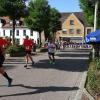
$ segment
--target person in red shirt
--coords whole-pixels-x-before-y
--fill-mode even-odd
[[[5,71],[3,67],[3,63],[5,59],[4,53],[7,43],[6,45],[7,41],[6,43],[5,39],[0,38],[0,74],[2,74],[8,81],[8,86],[11,86],[12,81],[12,77],[11,79]]]
[[[32,40],[28,38],[30,37],[26,36],[26,40],[25,38],[23,43],[25,50],[26,54],[25,58],[26,62],[26,65],[24,67],[28,68],[27,67],[29,57],[32,62],[32,65],[34,65],[34,62],[31,56],[32,49],[33,45],[34,44]]]

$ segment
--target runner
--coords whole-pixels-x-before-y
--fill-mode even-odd
[[[48,44],[48,56],[50,61],[50,65],[51,63],[54,64],[55,64],[55,51],[56,47],[54,41],[50,40]]]
[[[12,82],[12,77],[11,79],[5,71],[3,67],[3,65],[5,58],[4,53],[5,55],[5,49],[7,45],[7,41],[4,39],[0,38],[0,72],[8,81],[8,87],[10,87]]]
[[[26,65],[23,67],[27,68],[27,66],[29,58],[30,58],[31,62],[32,60],[32,65],[34,65],[34,62],[31,56],[32,48],[32,47],[34,44],[32,40],[28,38],[30,37],[26,36],[26,39],[25,39],[23,44],[25,49],[26,54],[25,58],[26,62]]]

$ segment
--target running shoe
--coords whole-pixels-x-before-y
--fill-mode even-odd
[[[35,62],[33,60],[32,65],[33,66]]]
[[[8,81],[8,87],[10,87],[13,80],[13,79],[10,78]]]
[[[27,68],[27,65],[26,65],[23,67]]]
[[[55,62],[52,62],[52,64],[55,64]]]
[[[50,64],[52,64],[52,61],[49,61]]]

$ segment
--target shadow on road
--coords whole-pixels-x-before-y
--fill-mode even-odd
[[[50,69],[48,68],[53,69],[66,71],[77,72],[82,72],[87,70],[88,66],[88,60],[80,59],[57,59],[55,65],[51,64],[49,64],[49,60],[45,59],[47,60],[41,60],[32,67],[35,68],[41,68]]]
[[[74,54],[69,54],[71,53],[67,54],[63,53],[65,54],[56,54],[56,56],[61,57],[88,57],[88,54],[76,54],[78,53]]]
[[[1,96],[0,94],[0,97],[6,97],[11,96],[15,96],[28,95],[36,94],[40,93],[51,92],[52,91],[53,92],[66,91],[71,91],[80,89],[77,87],[60,87],[54,86],[42,87],[38,87],[26,86],[22,84],[17,84],[19,85],[12,85],[12,87],[18,87],[16,86],[21,87],[28,89],[34,89],[34,90],[30,92],[20,93],[13,94],[3,95]]]

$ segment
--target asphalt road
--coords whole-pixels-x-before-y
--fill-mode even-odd
[[[59,52],[56,53],[56,63],[55,65],[49,64],[48,56],[47,53],[42,54],[37,56],[33,56],[34,62],[35,60],[35,65],[33,66],[31,66],[31,62],[29,62],[28,66],[30,67],[29,69],[25,69],[24,66],[25,62],[23,57],[18,57],[8,58],[5,62],[4,66],[7,72],[13,79],[12,87],[8,87],[6,86],[7,82],[5,78],[4,77],[0,77],[0,100],[74,100],[80,88],[80,85],[82,78],[83,73],[87,71],[88,65],[88,59],[89,51],[87,50],[73,50],[69,49],[71,50],[66,50]]]

